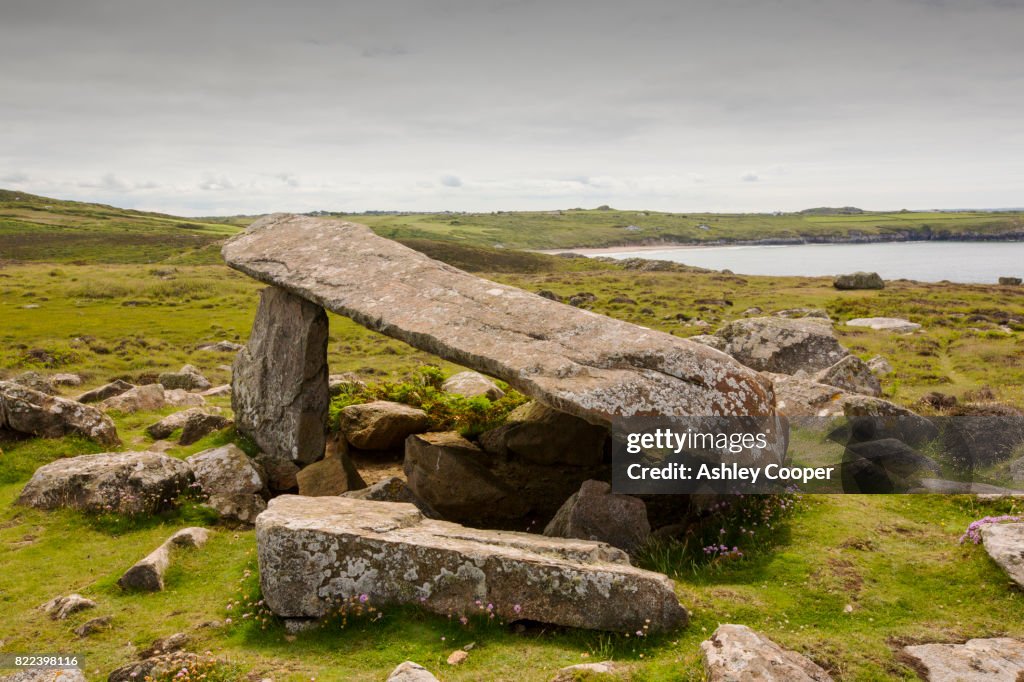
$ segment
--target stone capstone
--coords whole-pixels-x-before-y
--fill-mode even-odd
[[[24,488],[18,500],[19,504],[44,509],[69,508],[98,513],[110,511],[125,514],[152,513],[173,506],[179,494],[186,490],[192,479],[191,469],[184,461],[154,452],[119,452],[87,455],[56,460],[39,468]]]
[[[810,317],[795,319],[780,317],[762,317],[736,320],[724,326],[715,334],[728,343],[725,352],[745,365],[756,370],[793,375],[799,371],[815,372],[829,367],[850,354],[836,338],[828,321]]]
[[[610,484],[600,481],[588,480],[562,506],[543,531],[544,535],[551,537],[561,537],[600,541],[630,552],[639,548],[649,537],[651,531],[644,502],[636,497],[612,493]]]
[[[76,435],[91,439],[103,445],[115,445],[120,444],[115,425],[111,419],[94,408],[74,401],[40,392],[12,382],[0,381],[0,428],[24,434],[48,438],[58,438],[69,435]]]
[[[742,625],[724,624],[718,626],[711,638],[701,643],[701,650],[707,682],[829,682],[833,679],[826,671],[808,658],[798,653],[784,649],[764,635]]]
[[[559,410],[596,422],[607,423],[612,417],[645,414],[771,415],[774,406],[770,386],[757,374],[715,351],[681,338],[554,302],[525,291],[485,280],[434,260],[374,233],[364,225],[292,215],[274,215],[257,221],[244,233],[229,240],[221,252],[229,266],[427,352],[501,380]]]
[[[270,610],[283,618],[319,618],[327,616],[340,601],[365,594],[373,605],[410,604],[443,615],[474,612],[477,600],[494,605],[495,616],[508,621],[531,620],[558,625],[622,632],[648,627],[652,633],[672,630],[686,624],[688,614],[675,597],[673,582],[665,576],[630,566],[626,553],[599,542],[548,538],[531,534],[471,529],[447,522],[426,519],[412,504],[362,501],[341,497],[305,497],[288,495],[275,498],[257,520],[256,529],[262,594]]]
[[[278,287],[263,289],[248,344],[235,356],[232,378],[232,405],[238,431],[250,437],[266,455],[306,465],[320,459],[324,452],[326,441],[325,433],[329,400],[326,352],[329,323],[323,308]]]

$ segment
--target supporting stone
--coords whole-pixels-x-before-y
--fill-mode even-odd
[[[316,461],[324,454],[327,413],[329,401],[327,359],[328,322],[323,308],[278,288],[263,289],[248,345],[237,354],[233,365],[232,388],[232,404],[238,430],[252,439],[263,453],[274,458],[306,464]]]

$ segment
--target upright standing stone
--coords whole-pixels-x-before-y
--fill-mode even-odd
[[[264,453],[277,459],[307,463],[315,461],[323,455],[326,443],[325,431],[329,399],[328,384],[327,350],[328,322],[324,309],[274,286],[263,290],[248,344],[237,355],[233,365],[232,404],[238,430],[252,439]]]

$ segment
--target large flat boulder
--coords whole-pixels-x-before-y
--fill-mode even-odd
[[[18,500],[19,504],[44,509],[71,508],[92,512],[110,511],[127,514],[151,513],[172,506],[179,494],[187,488],[192,479],[192,473],[187,462],[154,452],[119,452],[87,455],[57,460],[39,468],[24,488]]]
[[[46,394],[13,382],[0,381],[0,429],[8,429],[19,433],[50,438],[56,438],[68,435],[77,435],[92,439],[104,445],[115,445],[120,443],[115,426],[111,419],[93,407],[70,400]]]
[[[743,364],[756,370],[786,374],[794,374],[800,371],[812,373],[828,368],[849,354],[834,335],[830,321],[812,317],[794,319],[773,316],[741,319],[731,322],[718,331],[717,335],[727,343],[726,352]]]
[[[263,219],[226,243],[221,253],[229,266],[411,345],[499,379],[557,409],[596,422],[608,422],[612,417],[651,414],[678,415],[772,414],[774,401],[769,382],[729,357],[700,344],[552,301],[519,289],[481,279],[374,234],[368,227],[351,223],[292,215],[274,215]]]
[[[321,458],[326,444],[326,423],[329,400],[327,358],[328,321],[322,308],[277,287],[261,291],[259,304],[248,343],[234,358],[232,380],[232,406],[238,431],[250,437],[265,455],[307,465]]]
[[[314,498],[288,495],[275,498],[257,521],[256,530],[262,591],[268,608],[283,618],[319,619],[328,615],[339,601],[365,594],[373,604],[410,604],[440,614],[469,613],[477,608],[475,601],[493,604],[497,617],[510,621],[525,619],[566,626],[623,632],[648,627],[653,633],[671,630],[686,624],[687,614],[675,595],[672,581],[663,575],[633,567],[624,552],[598,542],[549,538],[531,534],[473,529],[425,518],[412,504],[367,501],[338,497]]]
[[[1016,682],[1024,672],[1024,642],[1009,638],[991,638],[987,639],[972,639],[962,644],[935,643],[904,647],[903,654],[918,670],[922,678],[930,682]]]

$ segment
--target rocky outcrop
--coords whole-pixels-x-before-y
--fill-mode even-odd
[[[833,284],[834,288],[841,290],[872,290],[883,289],[885,284],[882,278],[875,272],[855,272],[855,273],[840,275],[834,278]]]
[[[602,463],[609,430],[602,426],[597,426],[577,417],[553,409],[534,400],[517,408],[508,415],[504,424],[480,435],[480,446],[488,452],[504,457],[515,456],[525,461],[543,464],[565,464],[575,466],[591,466]]]
[[[674,336],[556,303],[522,290],[484,280],[438,262],[387,239],[376,236],[363,225],[299,216],[275,215],[256,222],[246,232],[226,242],[222,254],[230,266],[418,348],[499,379],[557,409],[594,422],[606,422],[613,417],[640,414],[771,414],[774,407],[770,386],[760,376],[717,352]]]
[[[388,401],[373,401],[373,402],[351,405],[342,409],[339,418],[339,430],[349,444],[356,448],[366,450],[386,450],[400,447],[408,436],[426,431],[429,427],[429,418],[423,410],[400,403]]]
[[[622,632],[648,627],[652,633],[672,630],[685,624],[688,612],[677,601],[672,582],[666,576],[630,566],[626,553],[596,542],[548,538],[532,534],[479,530],[424,518],[413,505],[332,497],[314,498],[288,495],[275,498],[256,523],[261,591],[270,610],[284,618],[320,619],[330,613],[338,601],[366,594],[372,604],[409,604],[443,615],[475,612],[477,601],[494,605],[495,616],[508,621],[529,620],[559,625]]]
[[[921,325],[901,318],[879,317],[874,317],[870,318],[857,318],[849,320],[845,324],[851,327],[863,327],[878,331],[883,331],[903,334],[913,332],[921,328]]]
[[[780,317],[762,317],[735,320],[718,331],[717,335],[727,343],[725,352],[747,366],[760,371],[788,374],[794,374],[799,371],[815,372],[829,367],[850,354],[840,344],[834,335],[830,324],[826,321],[811,317],[796,319]]]
[[[326,353],[328,332],[327,316],[322,308],[282,289],[273,287],[263,290],[247,346],[237,354],[233,364],[232,387],[232,404],[238,431],[250,437],[265,454],[284,460],[307,464],[320,459],[324,452],[326,440],[325,435],[329,397]]]
[[[544,536],[574,538],[604,542],[628,552],[636,551],[649,537],[651,531],[644,502],[636,497],[612,493],[610,484],[601,481],[587,480],[563,505],[544,529]]]
[[[7,381],[0,381],[0,428],[24,434],[49,438],[57,438],[69,435],[83,436],[104,445],[116,445],[120,443],[115,426],[111,419],[94,408],[74,401],[50,395]]]
[[[718,626],[711,638],[701,643],[701,651],[708,682],[824,682],[832,680],[831,675],[804,655],[784,649],[764,635],[742,625],[723,624]]]
[[[266,477],[261,467],[252,460],[239,448],[232,444],[196,453],[186,460],[193,473],[197,486],[205,498],[205,503],[219,514],[221,519],[249,524],[254,523],[256,516],[266,508],[265,499],[268,495]]]
[[[877,377],[867,363],[853,355],[848,355],[833,365],[819,372],[813,376],[813,381],[843,389],[850,392],[877,397],[881,395],[881,385]]]
[[[212,383],[195,367],[191,365],[185,365],[177,372],[165,372],[158,375],[158,383],[162,385],[165,389],[183,389],[189,391],[202,391],[210,388]]]
[[[936,643],[904,647],[903,654],[928,682],[1016,682],[1024,672],[1024,642],[1008,638],[992,638],[988,639],[972,639],[962,644],[948,644]]]
[[[983,525],[981,532],[982,542],[987,553],[1006,573],[1018,586],[1024,588],[1024,523],[998,523]]]
[[[39,468],[24,488],[18,500],[19,504],[45,509],[67,507],[95,513],[110,511],[126,514],[152,513],[173,506],[179,494],[187,488],[192,479],[190,467],[183,461],[156,452],[119,452],[87,455],[57,460]]]
[[[497,400],[504,396],[504,391],[494,382],[480,373],[471,371],[466,371],[452,375],[443,383],[442,388],[445,392],[461,395],[468,398],[482,396],[492,400]]]
[[[198,548],[203,546],[209,538],[209,532],[205,529],[196,527],[181,529],[175,533],[159,547],[125,572],[117,582],[125,590],[160,591],[164,589],[164,575],[170,564],[172,548],[179,547]]]

